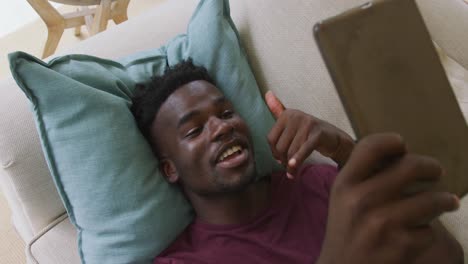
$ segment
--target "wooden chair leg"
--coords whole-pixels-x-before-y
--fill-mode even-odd
[[[80,36],[81,34],[81,26],[76,26],[78,27],[75,27],[74,35],[76,36]]]
[[[42,57],[44,58],[49,56],[54,53],[65,28],[65,21],[63,17],[58,12],[47,0],[27,0],[28,2],[39,15],[43,20],[47,26],[48,32],[48,36],[47,41],[44,48]]]
[[[48,27],[48,36],[43,53],[42,58],[45,58],[51,55],[55,52],[61,37],[64,31],[64,27],[58,26],[54,27]]]
[[[115,24],[119,24],[128,20],[127,14],[119,14],[112,17],[112,18]]]
[[[80,26],[76,26],[75,28],[74,35],[76,36],[80,36],[81,34],[81,24]],[[77,12],[81,11],[80,10],[79,7],[76,11]]]
[[[127,11],[130,0],[122,0],[120,1],[116,1],[113,8],[113,12],[114,14],[112,18],[115,23],[118,24],[119,24],[127,20],[128,20]]]
[[[96,34],[106,29],[107,27],[108,20],[110,19],[111,14],[111,10],[112,0],[101,0],[101,2],[98,6],[95,13],[94,18],[91,34],[92,35]]]
[[[87,29],[88,33],[88,35],[90,35],[91,37],[92,28],[94,17],[93,15],[88,15],[84,17],[85,21],[85,25]]]

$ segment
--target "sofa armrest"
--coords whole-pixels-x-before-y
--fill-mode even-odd
[[[38,233],[29,243],[27,247],[27,257],[28,263],[40,264],[44,263],[51,264],[62,264],[60,263],[77,264],[81,263],[78,250],[76,230],[69,220],[67,214],[63,214]]]
[[[0,81],[0,114],[0,160],[1,180],[2,188],[11,207],[14,223],[22,238],[26,241],[58,216],[66,212],[55,187],[43,156],[37,132],[35,128],[32,114],[29,110],[29,106],[27,100],[11,77]]]

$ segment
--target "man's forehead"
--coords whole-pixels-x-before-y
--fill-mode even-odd
[[[193,82],[182,86],[171,94],[166,101],[168,103],[173,107],[174,105],[195,106],[204,101],[213,100],[219,97],[222,97],[223,95],[219,90],[219,89],[212,85],[208,83],[204,84],[196,83]]]
[[[172,93],[162,105],[157,115],[157,119],[165,120],[164,123],[168,122],[168,119],[176,122],[186,114],[206,104],[212,104],[217,102],[226,100],[220,90],[213,85],[205,81],[193,81],[180,87]]]
[[[181,86],[176,90],[174,92],[172,95],[182,95],[201,96],[209,94],[218,95],[222,95],[222,92],[214,85],[207,81],[203,80],[197,80],[185,84]]]

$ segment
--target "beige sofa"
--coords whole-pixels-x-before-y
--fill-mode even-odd
[[[360,0],[231,0],[232,14],[248,53],[250,61],[262,90],[272,89],[285,102],[286,106],[298,108],[325,119],[349,132],[351,128],[321,58],[312,36],[312,25],[317,21],[364,2]],[[12,222],[27,245],[26,252],[29,263],[79,263],[74,227],[70,223],[47,168],[40,146],[38,137],[26,98],[20,91],[11,77],[0,82],[0,181],[12,211]],[[81,43],[66,53],[83,53],[108,58],[116,58],[139,51],[159,46],[177,34],[185,32],[186,25],[196,4],[194,0],[169,0],[144,14]],[[465,116],[468,116],[468,83],[456,78],[466,73],[468,65],[468,5],[463,0],[419,0],[420,6],[433,38],[442,51],[459,63],[457,73],[448,73],[453,77],[456,93]],[[464,198],[459,213],[444,216],[443,221],[448,228],[462,243],[468,253],[468,209],[468,198]]]

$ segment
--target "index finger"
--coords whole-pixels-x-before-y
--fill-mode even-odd
[[[278,119],[281,114],[285,109],[284,105],[281,102],[274,94],[272,91],[268,91],[265,95],[265,100],[270,110],[276,119]]]

